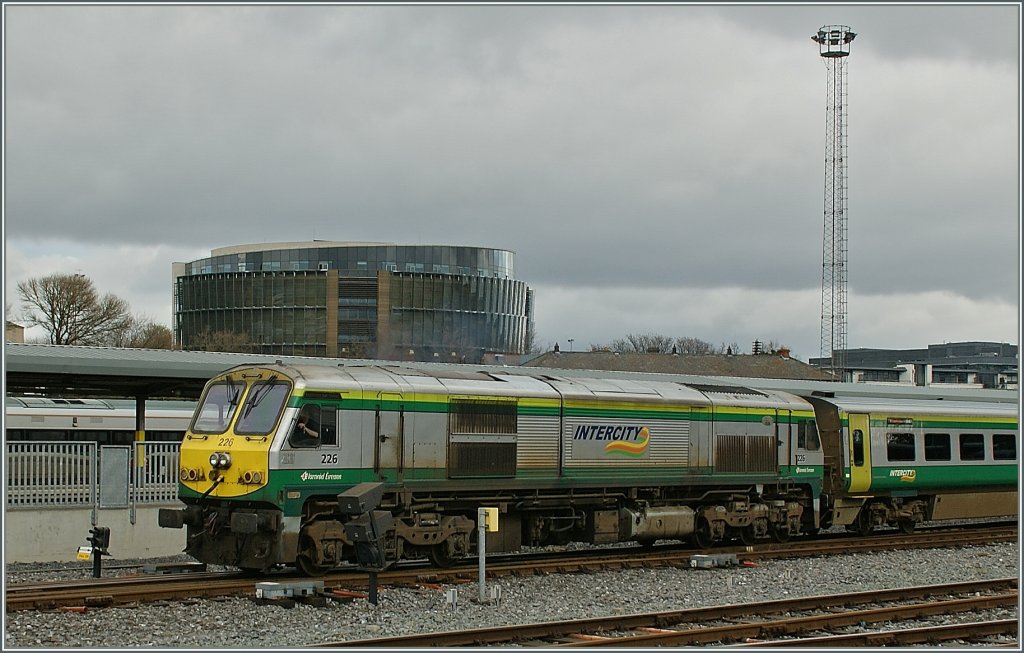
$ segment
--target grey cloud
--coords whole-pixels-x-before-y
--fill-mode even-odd
[[[1016,73],[1002,43],[1016,32],[1005,7],[708,7],[283,7],[74,7],[8,8],[7,76],[7,232],[22,238],[63,233],[83,241],[170,244],[208,248],[237,243],[317,238],[409,242],[453,242],[515,249],[519,276],[532,283],[804,289],[820,284],[824,76],[809,35],[822,23],[845,22],[860,32],[851,63],[851,287],[864,293],[890,290],[895,261],[902,291],[952,288],[969,295],[1016,298],[1016,281],[1001,267],[1018,255],[1018,238],[1008,237],[1016,215],[1015,115],[934,92],[924,106],[914,77],[931,70],[952,85],[972,78],[992,104],[1015,100]]]

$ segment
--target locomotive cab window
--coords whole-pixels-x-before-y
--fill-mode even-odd
[[[820,449],[820,441],[815,420],[805,420],[798,424],[797,443],[797,447],[813,451]]]
[[[890,461],[913,461],[916,457],[916,448],[913,433],[887,433],[887,459]]]
[[[973,434],[969,433],[959,435],[959,452],[961,461],[979,461],[984,460],[985,455],[983,435],[979,433]]]
[[[951,461],[951,442],[949,433],[925,433],[925,461]]]
[[[224,433],[232,419],[238,404],[244,386],[239,383],[225,382],[212,383],[207,387],[198,409],[190,430],[196,433],[217,434]]]
[[[323,409],[314,403],[307,403],[300,408],[292,425],[292,432],[288,439],[288,443],[294,447],[302,449],[315,448],[323,444],[324,422]]]
[[[278,422],[279,416],[290,392],[290,384],[286,382],[276,382],[272,379],[265,382],[258,382],[253,384],[247,396],[235,429],[236,433],[246,435],[257,435],[261,436],[270,434]]]
[[[1017,457],[1016,433],[994,433],[992,437],[993,460],[1015,460]]]

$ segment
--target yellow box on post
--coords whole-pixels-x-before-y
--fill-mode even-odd
[[[488,507],[486,508],[481,508],[484,514],[485,527],[487,532],[498,532],[498,507]]]

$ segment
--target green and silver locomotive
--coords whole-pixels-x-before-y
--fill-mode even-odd
[[[780,541],[837,524],[863,530],[883,523],[902,526],[965,511],[954,506],[957,496],[988,492],[1001,499],[1016,498],[1016,405],[977,403],[941,413],[911,405],[873,410],[828,399],[744,386],[659,379],[563,376],[554,370],[387,365],[273,365],[234,367],[208,382],[181,448],[179,477],[182,508],[161,510],[160,525],[187,529],[186,552],[201,561],[260,571],[291,564],[312,575],[357,558],[357,546],[346,526],[373,513],[389,515],[381,547],[386,561],[425,557],[440,566],[474,553],[478,508],[495,507],[502,527],[486,536],[488,552],[513,551],[527,545],[688,539],[705,548],[720,542]],[[991,466],[992,482],[980,485],[952,471],[963,462],[956,455],[943,463],[926,459],[917,473],[922,482],[894,481],[882,443],[889,417],[915,420],[911,431],[923,457],[935,448],[931,426],[970,423],[990,448],[999,443],[1002,458],[971,462],[976,471]],[[353,514],[345,493],[372,484],[376,489],[364,515]],[[1012,435],[1012,460],[1006,458],[1006,434]],[[860,458],[851,436],[859,431],[862,441]]]

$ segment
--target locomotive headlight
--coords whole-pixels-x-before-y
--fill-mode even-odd
[[[229,454],[225,452],[216,452],[210,455],[209,462],[210,466],[216,469],[228,469],[231,465],[231,458]]]

